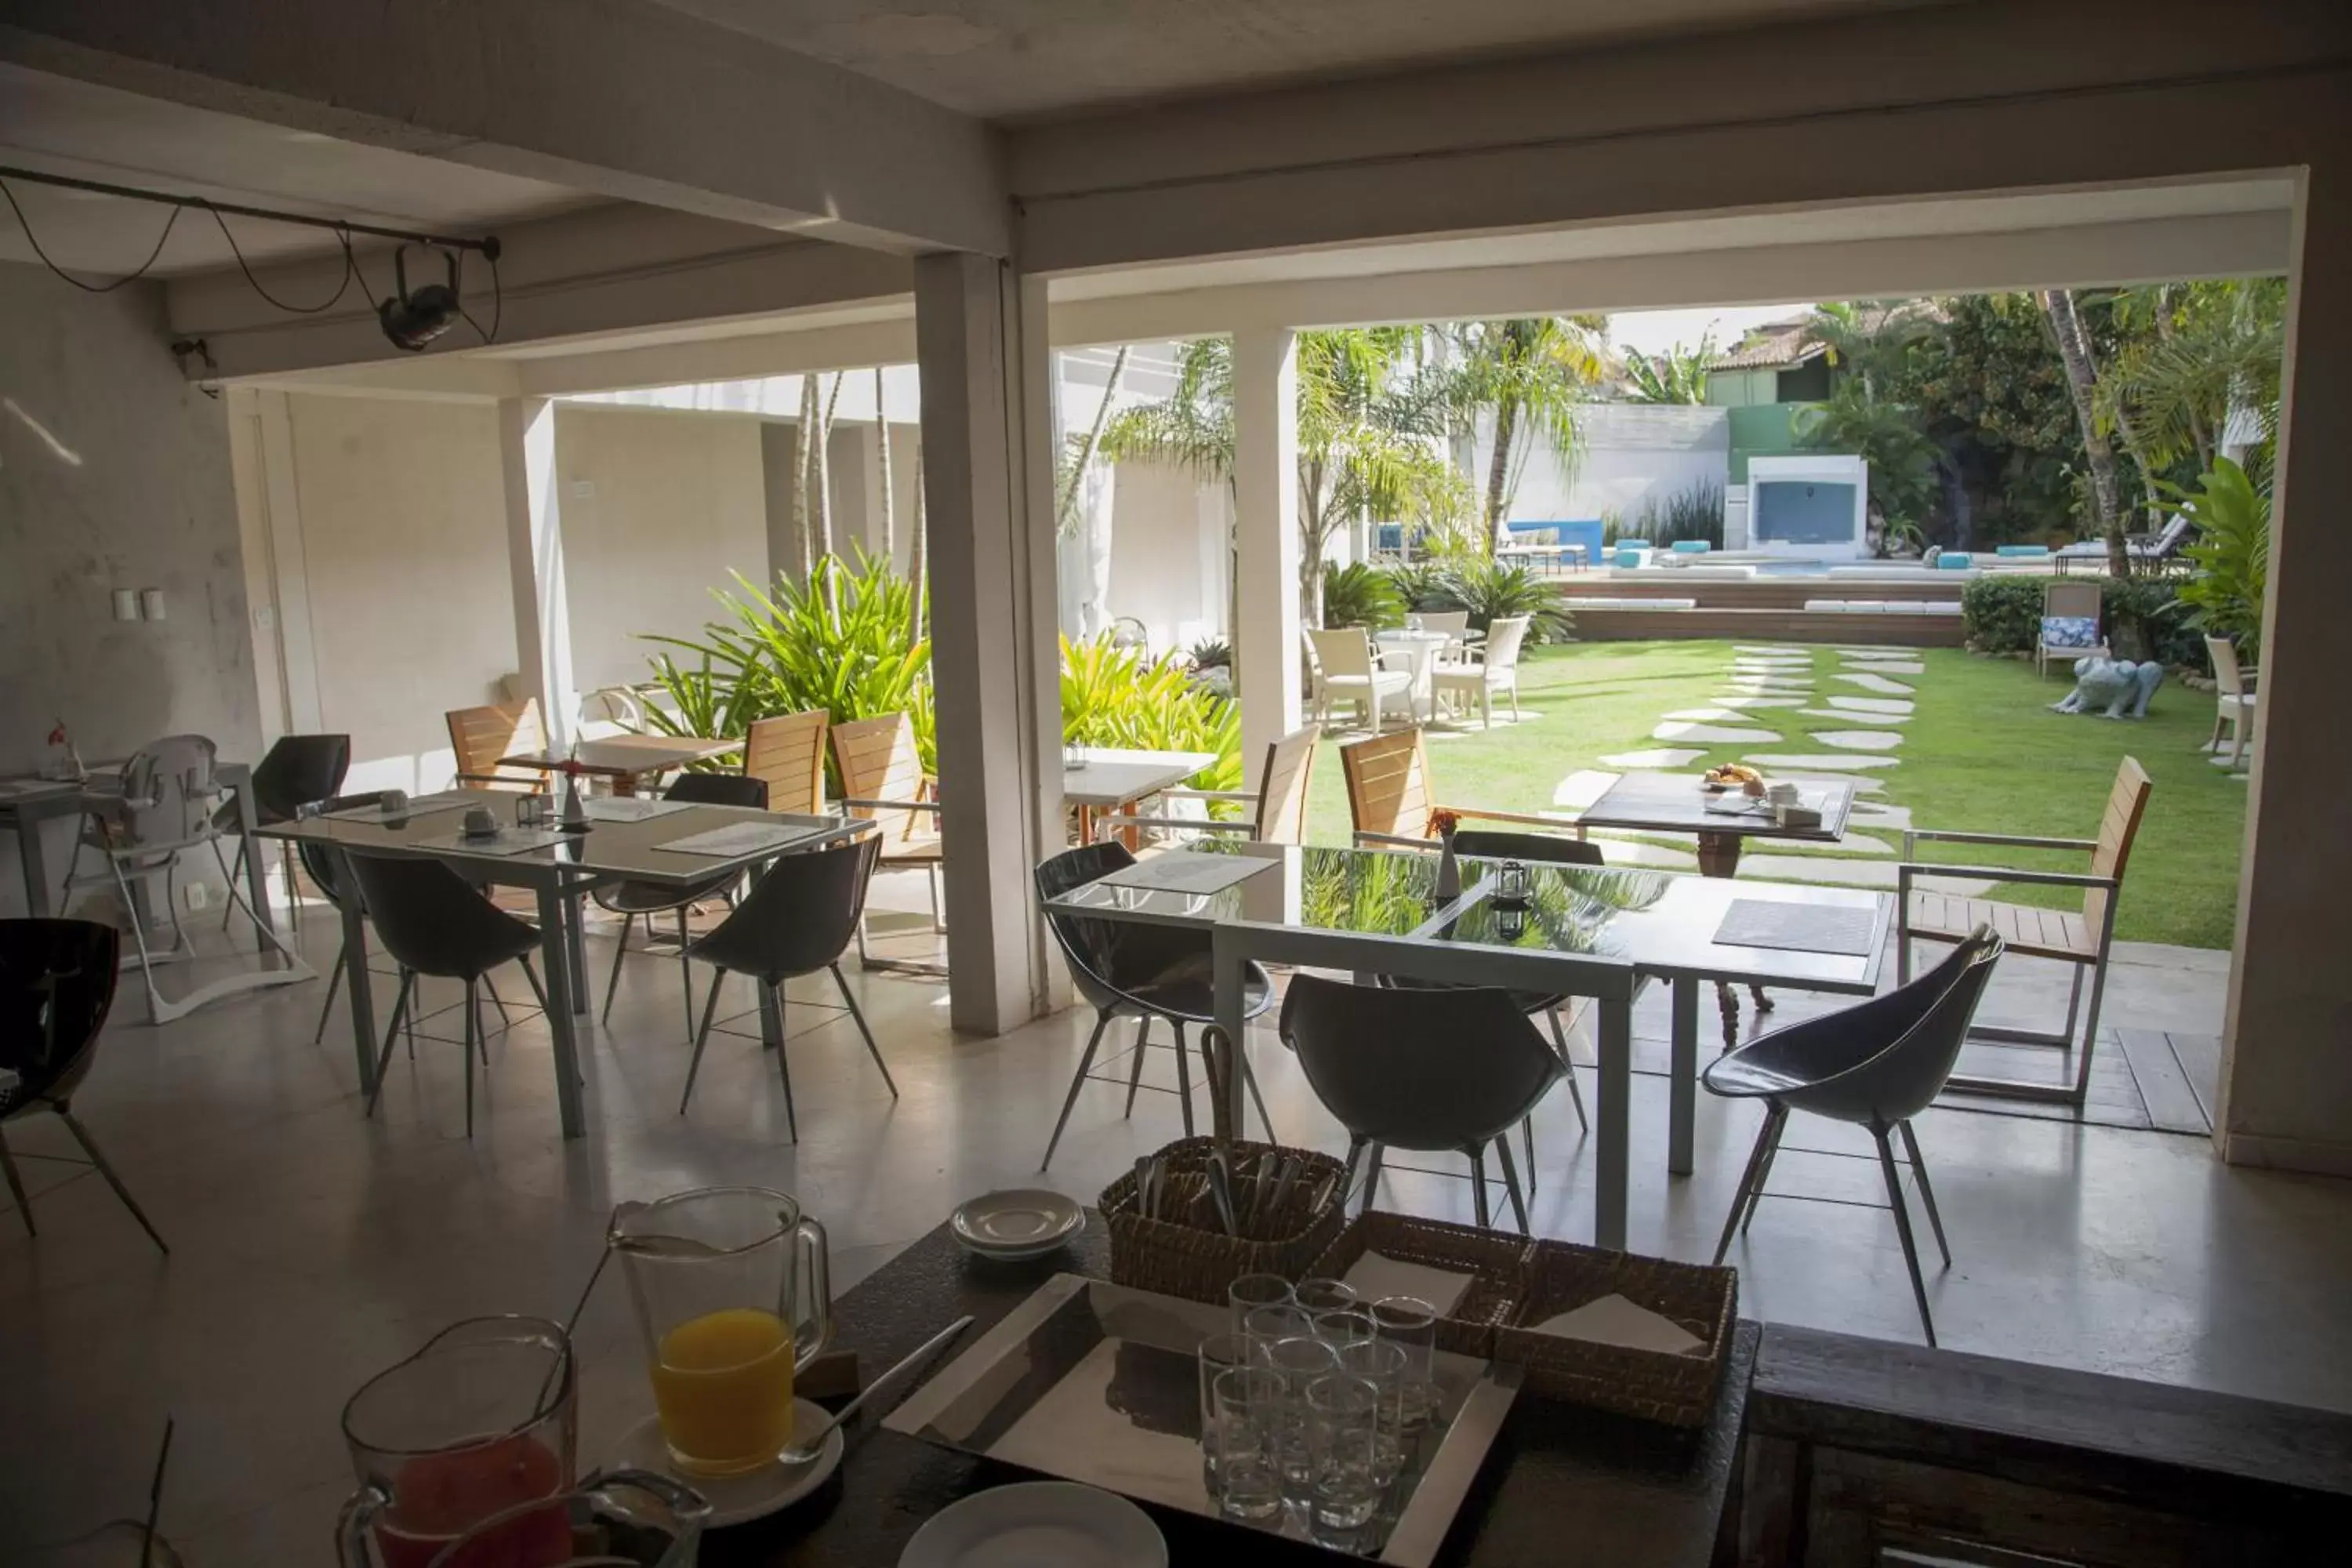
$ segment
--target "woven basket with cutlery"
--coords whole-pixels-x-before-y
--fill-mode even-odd
[[[1098,1201],[1111,1237],[1111,1278],[1117,1284],[1221,1304],[1232,1281],[1246,1274],[1273,1273],[1296,1280],[1326,1251],[1344,1223],[1345,1167],[1330,1155],[1266,1144],[1198,1137],[1172,1142],[1106,1187]]]
[[[1495,1359],[1522,1365],[1528,1392],[1544,1398],[1587,1405],[1679,1427],[1703,1426],[1712,1411],[1737,1325],[1737,1271],[1544,1239],[1530,1247],[1521,1302],[1515,1316],[1496,1330],[1491,1353]],[[1689,1337],[1688,1347],[1677,1352],[1540,1331],[1538,1326],[1605,1298],[1664,1320]]]
[[[1496,1330],[1517,1315],[1527,1286],[1532,1243],[1514,1234],[1420,1218],[1382,1211],[1370,1211],[1348,1223],[1313,1267],[1315,1276],[1344,1279],[1364,1253],[1374,1252],[1392,1259],[1468,1277],[1459,1297],[1436,1321],[1436,1345],[1441,1349],[1481,1358],[1491,1357]]]

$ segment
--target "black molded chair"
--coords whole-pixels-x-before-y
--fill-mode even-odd
[[[1109,1023],[1118,1016],[1139,1021],[1124,1116],[1132,1114],[1152,1019],[1166,1019],[1175,1028],[1176,1087],[1186,1137],[1194,1132],[1186,1037],[1186,1027],[1214,1023],[1213,966],[1210,939],[1202,933],[1169,926],[1081,918],[1049,911],[1046,921],[1067,961],[1075,988],[1099,1014],[1039,1168],[1047,1168]],[[1109,842],[1072,847],[1040,865],[1034,875],[1041,901],[1059,897],[1134,863],[1136,858],[1122,844]],[[1272,980],[1259,964],[1251,963],[1245,979],[1245,1017],[1257,1017],[1272,1005]],[[1236,1060],[1271,1142],[1274,1133],[1244,1049],[1236,1049]]]
[[[600,908],[625,915],[599,1019],[608,1022],[632,925],[642,917],[650,938],[654,915],[675,910],[677,926],[677,942],[688,1035],[693,1036],[692,976],[687,954],[690,942],[687,912],[698,900],[730,892],[740,875],[731,871],[698,882],[684,889],[674,885],[626,880],[593,894]],[[767,809],[769,791],[765,779],[717,773],[686,773],[675,779],[662,794],[666,801]]]
[[[1489,1224],[1484,1153],[1493,1145],[1519,1228],[1529,1232],[1525,1205],[1507,1133],[1533,1110],[1564,1069],[1555,1050],[1528,1021],[1517,996],[1496,987],[1415,990],[1359,985],[1301,973],[1289,983],[1279,1026],[1318,1098],[1350,1133],[1349,1180],[1369,1150],[1363,1189],[1366,1208],[1373,1202],[1385,1149],[1460,1152],[1470,1160],[1478,1225]]]
[[[302,806],[335,797],[349,772],[352,739],[346,734],[323,733],[282,735],[252,770],[253,806],[257,826],[270,826],[294,820]],[[239,826],[236,800],[227,800],[214,813],[214,826],[223,832],[235,832]],[[248,847],[240,838],[231,879],[242,874]],[[298,921],[299,906],[289,882],[289,903]],[[224,912],[223,929],[226,931],[234,908]]]
[[[528,953],[541,942],[540,929],[504,911],[446,865],[436,860],[347,852],[361,900],[381,942],[404,972],[366,1109],[371,1118],[381,1095],[393,1046],[415,1002],[418,975],[461,980],[465,985],[463,1060],[466,1072],[467,1134],[472,1136],[474,1118],[474,1065],[478,1050],[488,1062],[477,1009],[479,984],[488,971],[509,961],[520,963],[544,1013],[549,1003]]]
[[[1936,967],[1896,989],[1860,1005],[1776,1030],[1719,1058],[1701,1074],[1706,1089],[1720,1097],[1765,1099],[1767,1114],[1714,1257],[1720,1265],[1736,1230],[1745,1232],[1761,1198],[1790,1110],[1801,1110],[1870,1129],[1927,1342],[1937,1342],[1912,1229],[1889,1140],[1900,1131],[1924,1206],[1948,1269],[1951,1258],[1911,1120],[1932,1102],[1950,1078],[1974,1014],[2005,943],[1990,926],[1981,926]]]
[[[882,840],[870,832],[848,842],[779,858],[754,884],[728,919],[688,948],[688,956],[714,965],[679,1109],[686,1112],[711,1026],[720,984],[728,972],[750,974],[772,994],[781,1022],[786,1005],[782,987],[786,981],[822,971],[829,972],[894,1100],[899,1094],[838,963],[854,940]],[[797,1142],[797,1128],[786,1046],[780,1040],[777,1051],[791,1135]]]
[[[16,1074],[16,1082],[0,1089],[0,1127],[46,1110],[57,1115],[157,1247],[168,1256],[169,1248],[70,1108],[70,1098],[95,1063],[98,1041],[117,988],[121,951],[120,934],[110,926],[67,918],[0,920],[0,1066]],[[28,1235],[37,1235],[30,1202],[1,1131],[0,1168]]]

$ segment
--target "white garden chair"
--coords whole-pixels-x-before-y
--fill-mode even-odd
[[[1376,734],[1381,729],[1381,704],[1385,699],[1402,699],[1409,717],[1412,713],[1413,676],[1408,649],[1375,651],[1369,635],[1360,627],[1310,629],[1306,632],[1318,670],[1317,695],[1318,720],[1328,726],[1334,699],[1355,701],[1364,713],[1368,728]],[[1403,661],[1405,668],[1390,668],[1390,660]]]
[[[2216,681],[2217,712],[2213,734],[2205,749],[2219,757],[2225,728],[2229,734],[2229,765],[2234,769],[2243,763],[2247,740],[2254,721],[2257,697],[2252,689],[2256,677],[2241,669],[2234,646],[2226,638],[2208,636],[2205,640]]]
[[[1449,695],[1476,698],[1483,729],[1490,727],[1492,698],[1497,690],[1507,693],[1515,723],[1520,717],[1517,698],[1516,666],[1532,616],[1498,617],[1492,623],[1483,645],[1465,649],[1454,662],[1440,662],[1432,677],[1435,696],[1440,701]]]

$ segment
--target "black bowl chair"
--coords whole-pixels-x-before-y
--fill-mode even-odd
[[[257,826],[271,826],[293,820],[304,805],[335,797],[349,771],[352,743],[347,734],[290,734],[279,737],[252,771],[253,807]],[[216,829],[235,833],[239,826],[236,800],[226,801],[213,815]],[[230,879],[242,875],[248,847],[240,839]],[[299,923],[299,900],[294,897],[289,876],[287,895],[292,918]],[[233,902],[224,914],[223,930],[226,931],[235,910]]]
[[[1524,1199],[1508,1146],[1507,1131],[1528,1115],[1564,1071],[1559,1055],[1527,1018],[1518,997],[1500,988],[1469,987],[1416,991],[1360,985],[1300,973],[1290,980],[1279,1026],[1318,1098],[1350,1133],[1349,1180],[1368,1150],[1370,1156],[1362,1188],[1366,1208],[1375,1197],[1383,1154],[1391,1147],[1420,1152],[1457,1151],[1469,1158],[1478,1225],[1489,1225],[1484,1152],[1494,1146],[1520,1231],[1529,1233]]]
[[[1951,1258],[1911,1119],[1935,1100],[1950,1077],[1972,1018],[2005,943],[1990,926],[1981,926],[1937,966],[1895,990],[1852,1007],[1778,1029],[1716,1059],[1701,1076],[1707,1089],[1719,1097],[1765,1099],[1766,1117],[1713,1258],[1720,1265],[1737,1230],[1752,1222],[1791,1110],[1864,1126],[1871,1131],[1928,1345],[1937,1339],[1889,1137],[1899,1131],[1924,1207],[1948,1269]]]
[[[1139,1020],[1125,1111],[1131,1116],[1152,1019],[1167,1019],[1175,1028],[1176,1087],[1186,1137],[1194,1133],[1185,1028],[1215,1022],[1212,943],[1206,933],[1163,925],[1083,918],[1048,911],[1047,922],[1068,963],[1075,988],[1099,1014],[1039,1168],[1046,1170],[1108,1026],[1116,1016]],[[1123,844],[1108,842],[1074,847],[1049,858],[1035,869],[1034,879],[1041,900],[1051,900],[1136,862]],[[1251,963],[1245,975],[1244,1016],[1254,1018],[1267,1010],[1275,996],[1270,978],[1260,965]],[[1244,1049],[1235,1058],[1271,1142],[1274,1133]]]
[[[772,994],[781,1026],[786,1005],[782,987],[786,981],[822,971],[829,972],[894,1100],[899,1093],[838,963],[855,939],[882,838],[869,832],[856,839],[777,858],[721,924],[690,945],[688,955],[714,966],[678,1110],[685,1115],[711,1027],[720,984],[728,972],[749,974]],[[791,1137],[798,1139],[786,1045],[780,1040],[777,1050]]]
[[[1455,832],[1454,842],[1458,855],[1498,861],[1594,867],[1606,864],[1599,844],[1545,834],[1465,829]],[[1563,1074],[1580,1128],[1589,1132],[1590,1126],[1559,1009],[1574,1000],[1562,994],[1515,991],[1511,993],[1528,1016],[1544,1016],[1563,1066]],[[1537,1186],[1530,1118],[1521,1125],[1528,1168],[1528,1189],[1531,1194]],[[1383,976],[1382,983],[1401,988],[1444,988],[1446,983]]]
[[[519,961],[544,1013],[549,1003],[528,953],[541,942],[540,929],[497,908],[488,898],[446,864],[433,859],[347,852],[362,903],[382,943],[404,972],[366,1110],[371,1118],[381,1095],[393,1046],[414,1004],[418,975],[460,980],[465,987],[462,1060],[466,1074],[467,1137],[473,1133],[475,1056],[479,1049],[487,1058],[477,1010],[478,986],[491,968]]]
[[[593,894],[600,907],[625,916],[599,1019],[609,1021],[631,926],[642,917],[650,938],[655,914],[676,911],[677,929],[677,942],[688,1036],[693,1036],[692,974],[686,954],[690,940],[687,921],[690,907],[704,899],[730,893],[740,873],[730,871],[682,889],[675,885],[625,880]],[[662,794],[665,800],[766,810],[769,785],[763,779],[735,774],[688,772],[678,776]]]
[[[70,1098],[94,1065],[100,1036],[118,985],[121,942],[113,927],[66,918],[0,920],[0,1065],[16,1076],[14,1082],[0,1089],[0,1168],[29,1236],[37,1234],[32,1208],[5,1138],[5,1124],[45,1111],[56,1114],[157,1247],[168,1256],[169,1248],[70,1108]]]

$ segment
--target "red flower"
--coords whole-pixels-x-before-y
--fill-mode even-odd
[[[1437,808],[1430,812],[1423,837],[1433,836],[1446,837],[1454,832],[1458,825],[1459,816],[1456,812],[1444,808]]]

